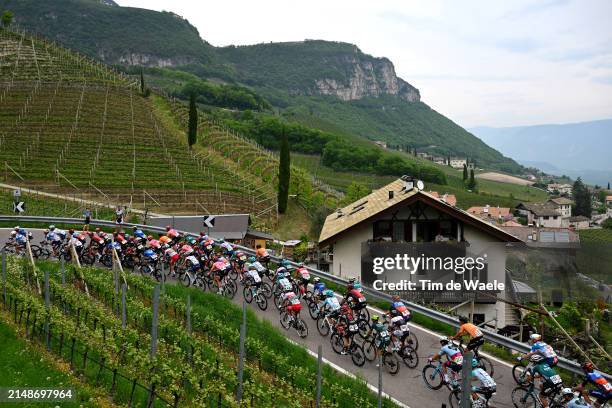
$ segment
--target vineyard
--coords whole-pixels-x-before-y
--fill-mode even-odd
[[[43,262],[38,264],[38,277],[43,270],[49,272],[49,308],[45,309],[45,297],[39,294],[34,283],[32,267],[21,260],[9,258],[7,265],[7,292],[6,307],[13,322],[25,328],[28,337],[48,343],[51,351],[69,364],[73,372],[80,374],[91,384],[105,388],[115,402],[135,406],[238,406],[234,398],[237,376],[240,310],[219,296],[169,285],[161,293],[158,329],[159,337],[154,357],[150,354],[152,313],[151,305],[154,283],[149,279],[132,275],[126,276],[126,319],[122,319],[119,309],[121,294],[111,272],[92,268],[76,269],[69,264],[63,269],[59,263]],[[317,364],[302,348],[292,345],[279,333],[249,313],[243,398],[242,406],[267,406],[290,407],[313,406]],[[345,377],[326,367],[323,372],[322,407],[376,406],[376,399],[363,382]],[[186,328],[186,298],[189,293],[192,299],[190,326],[192,330]],[[82,290],[85,281],[91,297]],[[388,400],[384,406],[393,406]]]
[[[126,205],[132,208],[146,208],[157,212],[250,213],[265,223],[273,222],[276,215],[276,194],[270,184],[250,174],[241,167],[215,155],[197,154],[188,148],[184,134],[156,116],[150,100],[142,96],[133,82],[102,65],[42,39],[2,28],[0,32],[0,53],[3,57],[0,69],[0,161],[6,182],[43,191],[74,195],[110,203]]]

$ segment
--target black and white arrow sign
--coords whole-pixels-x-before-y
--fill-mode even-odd
[[[215,220],[215,216],[211,215],[207,215],[209,216],[204,216],[203,223],[203,225],[209,228],[213,228],[214,226]]]
[[[13,205],[15,214],[16,213],[21,213],[25,211],[25,203],[23,202],[14,202]]]

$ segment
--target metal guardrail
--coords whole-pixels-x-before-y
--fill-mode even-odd
[[[486,340],[497,345],[502,346],[521,353],[526,353],[530,351],[530,346],[526,344],[486,329],[481,329]],[[0,215],[0,221],[42,222],[60,224],[83,224],[83,218],[44,217],[38,216],[12,216]],[[404,300],[404,303],[413,311],[440,322],[455,327],[459,327],[460,323],[457,319],[441,312],[431,309],[419,304]],[[348,281],[327,272],[313,268],[307,267],[308,270],[315,275],[339,285],[347,286]],[[578,375],[584,375],[579,363],[559,356],[559,367]],[[365,293],[372,298],[392,302],[392,296],[380,291],[364,286]],[[166,233],[165,228],[140,224],[124,223],[122,227],[131,227],[135,226],[141,229],[158,233]],[[94,225],[108,227],[116,227],[115,222],[104,220],[93,220],[89,224]],[[256,254],[253,249],[238,245],[234,245],[239,249],[249,254]],[[191,231],[178,231],[184,234],[198,234]],[[612,381],[612,375],[604,373],[605,377]],[[277,257],[270,257],[277,262],[283,258]],[[290,265],[297,266],[298,264],[290,261]]]

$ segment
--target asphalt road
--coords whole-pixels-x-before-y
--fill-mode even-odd
[[[414,324],[410,324],[419,341],[419,346],[417,352],[420,360],[417,368],[411,369],[402,363],[399,373],[394,376],[383,371],[383,392],[398,401],[411,408],[440,408],[443,403],[448,405],[449,391],[444,387],[434,392],[426,387],[421,375],[423,366],[427,363],[427,357],[439,350],[439,335]],[[308,326],[309,334],[307,338],[303,339],[298,336],[294,329],[287,331],[281,326],[279,319],[279,313],[270,298],[267,311],[261,311],[254,302],[247,306],[263,319],[267,320],[293,341],[304,346],[313,353],[317,353],[318,345],[322,345],[323,358],[340,369],[363,378],[373,387],[378,387],[378,369],[375,363],[366,362],[363,367],[357,367],[353,364],[350,355],[343,356],[334,352],[330,345],[329,336],[323,337],[318,333],[315,322],[309,315],[304,301],[301,316]],[[493,362],[495,371],[494,378],[497,383],[497,393],[491,401],[491,407],[513,407],[510,395],[516,385],[512,377],[510,364],[506,363],[489,356]],[[232,302],[238,305],[243,305],[242,288],[239,284],[239,290]],[[4,245],[8,236],[10,229],[2,228],[0,232],[0,244]],[[39,230],[31,230],[34,235],[33,243],[38,243],[43,237],[43,232]],[[371,309],[370,314],[381,313]]]

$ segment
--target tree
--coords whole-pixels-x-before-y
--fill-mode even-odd
[[[278,210],[281,214],[286,212],[288,202],[290,179],[290,159],[289,142],[285,126],[284,124],[281,132],[279,165],[278,184]]]
[[[591,196],[586,185],[582,181],[579,176],[573,185],[572,193],[575,204],[573,209],[573,213],[575,216],[582,215],[590,218],[592,213]]]
[[[145,86],[143,70],[141,67],[140,74],[140,86],[141,92],[144,96],[145,92]]]
[[[1,23],[3,27],[9,27],[11,24],[13,20],[13,14],[10,10],[6,10],[6,12],[5,10],[0,18],[1,22]]]
[[[367,185],[358,182],[352,181],[350,185],[347,188],[345,196],[341,202],[341,205],[347,205],[354,202],[367,195],[371,192]]]
[[[474,174],[474,169],[471,169],[470,171],[470,175],[467,187],[469,189],[473,191],[475,190],[477,185],[476,182]]]
[[[196,103],[196,96],[194,92],[190,96],[189,111],[188,132],[187,136],[188,138],[188,142],[190,149],[197,141],[198,114]]]
[[[447,157],[447,164],[450,168],[451,164],[451,158],[450,153]]]
[[[468,178],[468,173],[467,164],[464,164],[463,167],[463,181],[466,182]]]
[[[611,229],[612,231],[612,218],[608,218],[602,223],[602,227],[607,229]]]
[[[611,189],[610,182],[608,182],[607,186],[607,190],[610,190]]]

